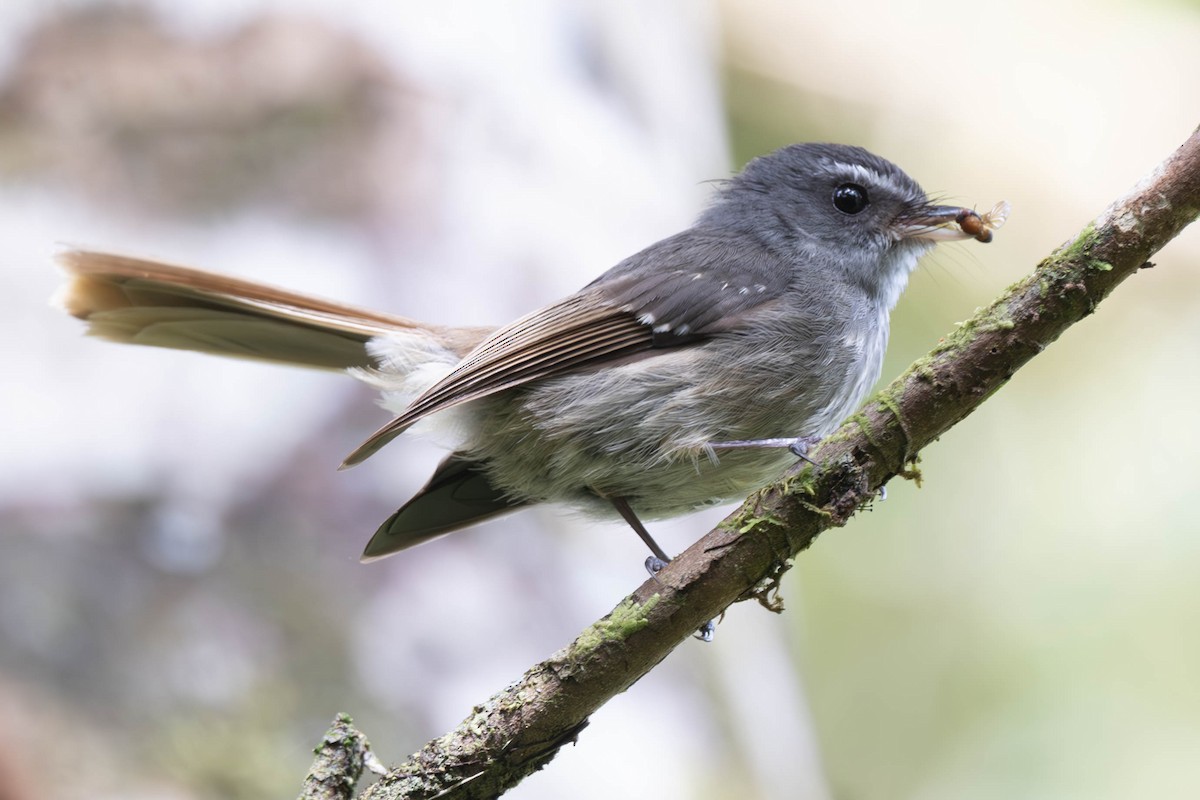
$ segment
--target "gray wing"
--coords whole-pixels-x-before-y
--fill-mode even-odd
[[[652,357],[656,351],[694,343],[714,334],[737,329],[747,312],[777,299],[792,276],[776,255],[748,236],[692,229],[660,242],[631,257],[576,294],[534,312],[494,332],[474,349],[452,372],[413,401],[405,411],[371,436],[343,462],[345,467],[361,462],[417,421],[438,411],[532,382],[633,357]]]

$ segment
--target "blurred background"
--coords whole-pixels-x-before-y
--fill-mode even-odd
[[[554,508],[529,510],[367,566],[357,558],[373,529],[422,484],[441,454],[427,442],[402,440],[349,473],[334,468],[385,417],[366,388],[334,375],[100,343],[47,303],[59,280],[51,259],[65,245],[109,249],[217,270],[436,322],[498,325],[577,288],[626,255],[689,224],[718,180],[752,157],[796,140],[860,143],[900,164],[933,194],[982,209],[1007,198],[1015,211],[993,244],[944,245],[918,272],[894,316],[887,380],[1143,177],[1200,123],[1200,6],[1195,1],[984,4],[855,2],[337,2],[23,2],[0,6],[0,438],[0,798],[255,798],[293,795],[333,714],[350,712],[386,763],[398,762],[608,610],[643,580],[643,545],[621,525],[593,525]],[[712,645],[690,642],[597,714],[578,742],[510,795],[521,798],[1107,798],[1188,796],[1200,782],[1200,553],[1195,395],[1200,388],[1200,232],[1190,231],[922,457],[923,487],[895,481],[886,502],[819,540],[784,579],[785,615],[742,604],[727,615]],[[680,551],[722,516],[713,512],[654,527],[667,550]]]

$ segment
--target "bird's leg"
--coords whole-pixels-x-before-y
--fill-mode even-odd
[[[671,559],[657,543],[643,525],[625,499],[621,497],[606,497],[622,517],[638,535],[654,555],[646,560],[646,570],[653,576],[664,567]]]
[[[812,446],[819,442],[821,437],[810,436],[806,437],[777,438],[748,440],[739,440],[709,443],[708,447],[715,451],[720,450],[743,448],[786,448],[803,461],[817,465],[807,454]]]
[[[647,546],[653,554],[646,559],[645,568],[652,577],[665,568],[671,559],[652,537],[630,506],[625,498],[621,497],[605,496],[622,517],[638,535]],[[696,632],[695,636],[705,642],[711,642],[713,638],[716,624],[711,620],[702,625]]]

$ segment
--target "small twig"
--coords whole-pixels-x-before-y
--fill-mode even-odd
[[[354,728],[350,716],[342,714],[337,717],[330,729],[326,732],[320,745],[314,750],[315,758],[305,779],[299,800],[348,800],[352,795],[364,768],[380,774],[387,772],[374,755],[365,736]]]

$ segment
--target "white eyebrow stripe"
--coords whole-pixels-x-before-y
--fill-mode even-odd
[[[848,174],[849,177],[854,178],[864,183],[871,183],[878,184],[886,182],[882,175],[876,171],[860,164],[854,164],[842,162],[834,162],[834,167],[838,170]]]
[[[834,168],[844,173],[851,179],[869,186],[884,186],[901,196],[907,196],[910,191],[909,187],[900,184],[891,175],[887,175],[860,164],[833,161]]]

